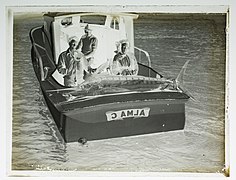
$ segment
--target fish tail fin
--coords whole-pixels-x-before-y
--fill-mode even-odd
[[[186,61],[179,73],[176,79],[175,80],[176,85],[178,89],[179,89],[186,94],[192,99],[195,101],[196,100],[187,89],[183,88],[184,80],[184,75],[187,68],[187,64],[188,65],[190,60]]]
[[[189,60],[187,61],[186,61],[178,75],[176,79],[174,80],[178,83],[176,84],[180,84],[183,85],[184,81],[184,75],[188,64],[190,60]]]

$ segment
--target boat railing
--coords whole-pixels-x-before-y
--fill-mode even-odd
[[[152,76],[151,75],[151,69],[150,71],[151,67],[151,61],[150,56],[148,52],[140,48],[136,47],[134,47],[134,48],[138,54],[139,55],[135,54],[138,62],[142,64],[144,64],[144,61],[148,60],[147,61],[148,64],[147,64],[149,68],[148,69],[148,77]],[[143,57],[144,54],[145,56],[145,58],[141,58]]]
[[[151,63],[150,56],[148,52],[140,48],[136,47],[133,48],[137,51],[138,55],[138,59],[136,56],[138,62],[139,62],[143,61],[142,54],[146,55],[145,56],[145,60],[146,58],[148,62],[148,67],[152,68],[151,67]]]
[[[37,64],[36,64],[39,69],[40,79],[42,81],[46,80],[45,79],[44,76],[45,78],[43,68],[43,62],[41,57],[36,47],[38,45],[35,43],[33,43],[33,48],[36,56],[35,57]]]
[[[41,46],[35,43],[33,43],[33,46],[36,57],[35,56],[37,63],[37,65],[39,69],[40,75],[40,79],[41,81],[45,81],[45,79],[46,79],[48,75],[49,67],[44,67],[42,58],[41,57],[39,53],[37,48],[35,47],[39,47],[42,48]]]

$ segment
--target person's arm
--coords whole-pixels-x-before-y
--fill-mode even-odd
[[[91,50],[85,54],[84,54],[87,59],[93,57],[97,48],[98,42],[97,38],[95,37],[94,37],[91,42]]]
[[[65,60],[62,53],[59,55],[57,67],[59,73],[63,74],[64,76],[66,73],[66,69]]]
[[[87,71],[85,72],[89,73],[88,70],[88,64],[87,60],[83,54],[81,52],[80,57],[79,63],[82,68],[82,71]]]
[[[137,75],[138,73],[139,67],[136,59],[134,55],[133,54],[134,60],[133,58],[134,62],[133,61],[134,65],[134,70],[133,75]]]
[[[77,50],[81,51],[82,45],[83,45],[82,38],[80,38],[79,42],[76,48]]]
[[[113,59],[111,67],[111,69],[110,69],[112,74],[115,75],[117,75],[121,73],[121,68],[119,64],[118,59],[119,56],[116,54]]]
[[[130,59],[131,66],[130,67],[132,68],[130,68],[132,72],[132,75],[137,75],[138,74],[138,70],[139,70],[137,61],[133,53],[129,53],[129,55],[128,55]]]

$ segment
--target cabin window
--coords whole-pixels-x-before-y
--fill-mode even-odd
[[[117,17],[113,17],[113,18],[111,22],[110,27],[113,29],[119,30],[119,22]]]
[[[105,25],[106,17],[107,16],[101,15],[84,15],[86,16],[81,16],[80,18],[80,22],[83,23],[94,24],[101,25]]]
[[[63,26],[67,26],[72,25],[72,17],[67,17],[61,20],[61,25]]]

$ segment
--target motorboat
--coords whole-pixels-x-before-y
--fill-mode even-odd
[[[133,21],[138,18],[138,14],[122,13],[48,13],[44,15],[44,23],[42,26],[33,28],[30,32],[30,36],[32,44],[31,54],[33,67],[41,89],[44,99],[61,135],[66,142],[75,142],[82,138],[89,140],[95,140],[147,134],[152,133],[180,130],[184,129],[185,123],[185,105],[191,96],[183,87],[183,78],[188,62],[184,64],[178,76],[172,79],[166,78],[151,67],[152,63],[148,52],[135,46],[134,43],[134,28]],[[98,44],[94,58],[97,62],[92,65],[97,69],[94,73],[85,78],[83,82],[72,87],[65,86],[63,80],[63,74],[60,74],[57,67],[59,55],[68,48],[68,39],[73,36],[79,37],[83,36],[84,28],[88,25],[92,30],[93,35],[97,37]],[[124,39],[128,40],[129,44],[129,51],[134,54],[138,63],[138,73],[134,75],[114,75],[109,70],[109,62],[112,62],[117,48],[117,42]]]

